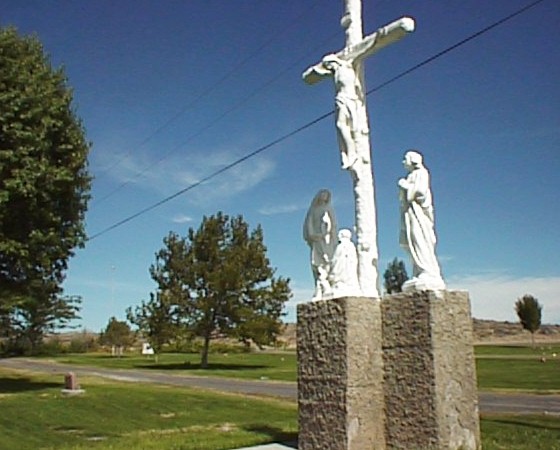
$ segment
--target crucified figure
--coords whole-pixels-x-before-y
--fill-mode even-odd
[[[339,145],[341,153],[342,163],[342,169],[348,169],[352,167],[359,157],[356,141],[359,135],[367,135],[369,132],[367,116],[363,104],[363,94],[361,85],[352,62],[340,58],[334,54],[329,54],[322,59],[322,67],[332,75],[334,81],[336,94],[335,98],[336,112],[336,125]]]
[[[340,149],[343,169],[351,169],[360,158],[367,165],[370,161],[369,141],[365,146],[358,143],[368,139],[369,130],[365,98],[361,76],[361,63],[363,59],[398,39],[415,28],[411,18],[403,18],[380,29],[365,38],[361,38],[354,44],[347,43],[347,47],[342,51],[326,55],[321,62],[311,67],[304,72],[303,77],[308,83],[313,84],[325,77],[332,77],[335,85],[336,124],[338,140]],[[349,14],[343,17],[344,25],[348,28],[352,27],[353,22]]]

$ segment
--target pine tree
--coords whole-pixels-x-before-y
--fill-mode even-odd
[[[385,289],[388,294],[392,294],[402,292],[402,287],[404,283],[408,280],[408,275],[406,271],[405,265],[403,261],[396,258],[388,264],[386,271],[384,273],[384,285]]]
[[[153,279],[157,282],[159,292],[164,294],[176,305],[181,324],[189,333],[203,339],[201,366],[207,367],[210,341],[218,334],[234,337],[246,343],[253,342],[260,346],[274,342],[281,329],[281,317],[284,304],[291,296],[288,279],[277,277],[267,257],[262,228],[259,226],[252,232],[242,216],[230,217],[220,212],[213,216],[205,217],[197,231],[190,227],[185,239],[172,232],[164,240],[164,247],[156,255],[156,263],[149,269]]]

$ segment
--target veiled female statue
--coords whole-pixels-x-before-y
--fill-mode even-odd
[[[315,196],[309,208],[304,222],[303,231],[303,237],[309,246],[311,255],[311,265],[315,283],[315,289],[313,300],[318,300],[329,297],[332,293],[328,278],[330,267],[337,242],[337,227],[335,215],[331,202],[331,194],[327,189],[322,189]]]

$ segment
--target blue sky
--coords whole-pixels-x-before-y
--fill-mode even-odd
[[[227,0],[152,1],[144,0],[37,1],[3,0],[0,25],[15,25],[22,34],[36,33],[55,66],[64,66],[75,95],[75,106],[91,141],[90,170],[95,177],[86,228],[91,236],[186,187],[230,163],[334,109],[333,84],[328,80],[310,87],[300,79],[303,71],[327,53],[341,49],[345,37],[339,25],[343,1]],[[560,38],[555,31],[560,17],[560,2],[544,0],[535,7],[368,96],[376,191],[381,274],[394,256],[407,260],[398,243],[399,213],[396,180],[403,175],[402,156],[408,148],[419,148],[432,175],[440,263],[449,288],[469,289],[474,317],[515,321],[514,301],[526,293],[534,294],[544,306],[543,322],[560,323],[560,259],[558,181],[560,167]],[[294,296],[287,308],[287,320],[295,321],[295,304],[310,299],[313,283],[308,261],[308,249],[301,236],[302,222],[311,199],[321,187],[331,190],[340,227],[353,227],[353,198],[349,173],[341,171],[333,117],[329,117],[215,178],[145,214],[88,242],[72,259],[65,284],[66,293],[83,296],[82,326],[97,331],[106,325],[111,315],[123,320],[125,309],[147,299],[156,286],[147,271],[169,230],[185,235],[188,227],[198,227],[202,217],[221,210],[230,215],[242,214],[251,226],[262,224],[269,257],[278,274],[290,278]],[[416,32],[369,58],[366,64],[366,86],[371,89],[528,4],[532,0],[452,0],[440,1],[364,0],[364,27],[366,34],[404,15],[416,18]]]

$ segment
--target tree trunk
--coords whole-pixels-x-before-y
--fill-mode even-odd
[[[208,358],[210,339],[210,333],[209,333],[204,336],[204,341],[202,350],[201,355],[201,368],[203,369],[207,369],[208,367]]]
[[[535,346],[535,342],[534,333],[535,332],[531,331],[531,337],[532,347],[534,350]]]

